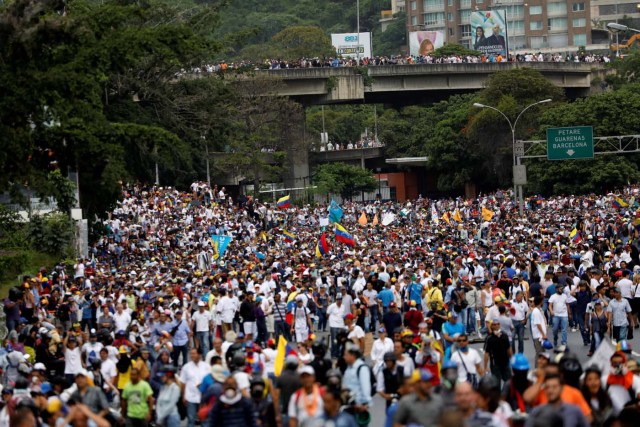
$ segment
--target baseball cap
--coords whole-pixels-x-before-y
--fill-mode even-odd
[[[347,313],[344,317],[344,318],[350,320],[352,320],[356,317],[352,314],[354,313]]]
[[[315,371],[313,367],[309,365],[302,365],[298,370],[299,375],[303,375],[306,374],[311,375],[315,375]]]
[[[198,307],[205,307],[205,302],[203,301],[198,301],[198,304],[197,302]]]
[[[38,371],[46,371],[46,367],[43,363],[39,362],[33,366],[33,370]]]

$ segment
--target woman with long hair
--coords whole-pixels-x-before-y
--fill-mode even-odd
[[[602,386],[602,372],[596,367],[593,366],[586,369],[582,386],[581,391],[585,399],[591,407],[593,419],[592,426],[595,427],[603,426],[608,418],[612,415],[613,409],[612,402],[607,392]]]
[[[595,351],[603,340],[608,331],[608,323],[606,314],[601,300],[598,298],[593,301],[593,311],[590,315],[590,325],[591,347],[588,356],[592,356]]]

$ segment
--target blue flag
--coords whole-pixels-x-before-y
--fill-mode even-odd
[[[210,237],[214,246],[214,248],[217,253],[217,258],[222,258],[228,246],[228,245],[232,238],[231,236],[221,235],[214,235]]]
[[[333,198],[329,207],[329,219],[330,223],[340,223],[341,219],[343,215],[343,211]]]

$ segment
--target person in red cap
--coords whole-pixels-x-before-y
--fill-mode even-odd
[[[348,334],[347,338],[352,341],[358,344],[361,352],[364,352],[364,342],[365,334],[363,329],[359,326],[354,323],[355,317],[352,313],[348,313],[344,316],[345,326]]]
[[[414,300],[410,300],[410,307],[409,311],[405,314],[404,321],[404,325],[411,330],[414,334],[418,333],[420,323],[424,322],[424,317],[422,312],[417,309],[417,302]]]

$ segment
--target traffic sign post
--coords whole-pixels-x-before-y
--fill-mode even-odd
[[[553,160],[582,159],[592,159],[594,155],[593,130],[592,126],[576,126],[574,127],[569,127],[553,128],[547,129],[547,160]]]

